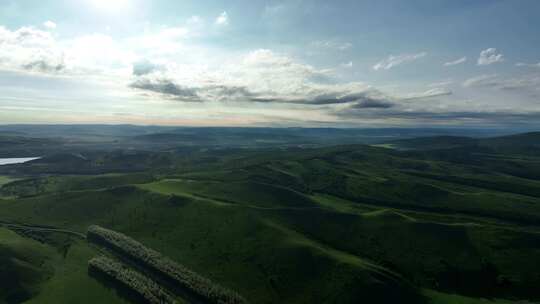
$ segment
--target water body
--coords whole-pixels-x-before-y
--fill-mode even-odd
[[[33,157],[31,158],[0,158],[0,166],[2,165],[19,164],[28,162],[34,160],[41,158],[39,157]]]

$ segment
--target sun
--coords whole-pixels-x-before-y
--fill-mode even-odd
[[[130,4],[130,0],[90,0],[95,7],[101,10],[111,12],[115,12],[123,10],[121,9],[126,9],[129,5]]]

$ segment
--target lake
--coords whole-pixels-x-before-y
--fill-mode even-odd
[[[0,158],[0,166],[2,165],[19,164],[28,162],[34,160],[41,158],[39,157],[33,157],[31,158]]]

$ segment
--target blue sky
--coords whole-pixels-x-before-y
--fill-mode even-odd
[[[0,123],[124,123],[178,125],[277,126],[349,126],[370,127],[403,126],[537,126],[540,118],[540,2],[532,0],[509,1],[414,0],[358,1],[198,1],[88,0],[0,0]]]

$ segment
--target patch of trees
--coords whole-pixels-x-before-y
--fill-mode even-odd
[[[205,303],[226,304],[242,304],[248,302],[237,293],[220,286],[219,285],[162,255],[158,252],[152,249],[146,247],[142,244],[123,234],[97,226],[89,226],[87,233],[87,239],[92,242],[102,245],[122,255],[122,257],[134,262],[145,269],[154,274],[169,285],[180,287],[181,290],[186,290],[198,300]]]
[[[161,286],[150,279],[131,269],[121,263],[105,257],[98,257],[90,260],[89,263],[89,271],[100,273],[126,287],[144,299],[146,303],[155,304],[172,304],[176,303],[173,297],[166,292]]]

